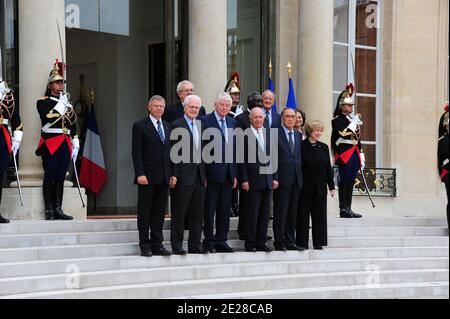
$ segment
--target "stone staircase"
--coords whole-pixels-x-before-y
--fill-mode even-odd
[[[139,256],[136,220],[111,220],[36,222],[16,222],[6,225],[0,225],[0,298],[85,299],[96,298],[133,299],[142,298],[201,299],[218,298],[222,299],[331,298],[449,298],[449,241],[446,220],[437,218],[418,218],[366,217],[362,219],[349,220],[329,218],[329,246],[322,251],[255,253],[214,254],[143,258]],[[238,250],[243,250],[243,242],[239,241],[236,231],[238,219],[232,219],[229,244]],[[169,238],[170,221],[165,222],[165,238]],[[165,243],[166,248],[170,249],[170,243]]]

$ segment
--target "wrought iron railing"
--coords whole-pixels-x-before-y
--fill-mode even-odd
[[[397,178],[396,169],[378,168],[366,168],[364,171],[364,175],[366,179],[370,193],[373,197],[396,197],[397,193],[396,176]],[[360,173],[359,173],[356,180],[354,191],[354,196],[367,196],[367,191]],[[335,167],[335,179],[336,185],[338,185],[339,177],[339,172],[337,167]]]

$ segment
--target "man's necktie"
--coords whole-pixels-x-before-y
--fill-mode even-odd
[[[293,138],[293,132],[289,132],[289,143],[290,149],[292,154],[295,154],[295,148]]]
[[[199,146],[199,137],[197,127],[196,129],[195,121],[192,121],[191,124],[191,128],[193,136],[194,143],[197,149]]]
[[[158,121],[157,123],[158,127],[158,133],[160,138],[163,143],[165,143],[165,137],[161,122],[162,121]]]
[[[270,112],[268,111],[266,111],[266,114],[264,122],[264,126],[266,129],[270,129],[271,125],[270,120]]]
[[[225,119],[222,119],[220,120],[221,124],[221,131],[226,143],[228,142],[227,139],[227,137],[225,125]]]

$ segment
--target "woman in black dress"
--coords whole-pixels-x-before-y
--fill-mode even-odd
[[[318,121],[312,121],[306,125],[306,133],[308,137],[302,144],[302,165],[304,182],[301,198],[301,217],[297,226],[297,236],[296,241],[298,246],[308,249],[309,243],[309,235],[310,215],[312,220],[312,225],[313,245],[315,250],[322,250],[323,246],[327,246],[327,194],[329,188],[331,197],[335,197],[334,173],[331,165],[329,147],[325,144],[319,141],[324,131],[324,125]]]

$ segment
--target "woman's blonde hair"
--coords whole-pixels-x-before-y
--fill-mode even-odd
[[[306,124],[305,131],[307,136],[310,136],[311,133],[316,130],[319,131],[323,132],[324,130],[324,125],[322,122],[315,120],[313,121],[311,121]]]

